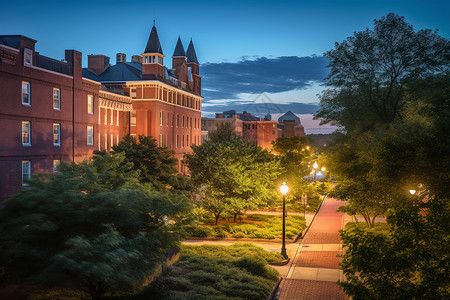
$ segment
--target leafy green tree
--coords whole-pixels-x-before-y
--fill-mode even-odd
[[[330,87],[321,96],[321,108],[316,116],[324,119],[324,122],[330,122],[343,126],[347,131],[357,128],[364,130],[369,129],[379,123],[389,123],[395,120],[405,118],[402,109],[409,100],[405,96],[405,91],[412,88],[411,83],[449,69],[450,43],[447,39],[430,30],[421,30],[417,31],[400,16],[391,13],[374,22],[374,28],[358,32],[340,43],[335,43],[335,49],[329,51],[324,54],[330,61],[331,71],[325,83]]]
[[[198,146],[192,146],[193,153],[185,155],[184,159],[188,166],[193,180],[199,188],[201,198],[200,205],[214,213],[217,222],[224,211],[234,214],[234,219],[245,210],[267,205],[276,198],[276,190],[275,185],[280,171],[278,161],[274,155],[254,144],[244,140],[235,134],[232,128],[228,128],[224,125],[218,127],[218,132],[224,131],[222,134],[212,133],[209,140]]]
[[[125,155],[122,153],[111,156],[98,156],[94,161],[75,164],[61,164],[58,174],[40,174],[32,178],[28,188],[8,199],[0,213],[0,261],[15,282],[47,282],[60,286],[87,290],[93,299],[98,299],[108,291],[118,288],[131,288],[141,283],[152,273],[155,266],[164,260],[166,251],[170,248],[177,245],[180,238],[178,229],[183,223],[183,212],[188,208],[184,198],[174,194],[156,192],[149,187],[139,183],[139,172],[135,171],[130,163],[124,163]]]
[[[140,135],[137,141],[135,137],[128,135],[126,135],[119,144],[113,146],[112,149],[111,154],[120,153],[125,153],[125,159],[123,165],[131,162],[134,170],[139,170],[139,180],[143,183],[150,183],[159,190],[163,190],[168,185],[172,183],[179,183],[179,180],[172,178],[177,173],[176,164],[177,160],[173,156],[174,152],[168,148],[158,146],[155,139],[149,136]],[[101,155],[106,155],[105,151],[101,152],[95,151],[96,156]]]

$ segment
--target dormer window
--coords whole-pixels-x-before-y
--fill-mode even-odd
[[[30,49],[25,48],[24,51],[24,66],[32,66],[32,57],[33,51]]]

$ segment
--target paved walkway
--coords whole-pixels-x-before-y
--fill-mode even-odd
[[[342,245],[340,239],[339,230],[343,228],[344,219],[343,214],[335,211],[342,205],[342,202],[332,198],[327,198],[323,204],[304,239],[301,240],[295,255],[292,260],[287,275],[283,279],[275,296],[276,299],[290,300],[299,299],[346,299],[345,294],[335,282],[343,279],[343,274],[339,266],[340,258],[336,256],[342,253]]]

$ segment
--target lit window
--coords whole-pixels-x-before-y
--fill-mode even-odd
[[[101,124],[101,114],[102,108],[99,108],[98,115],[98,124]]]
[[[130,125],[132,126],[136,126],[136,111],[131,111],[130,116]]]
[[[33,51],[30,49],[25,48],[24,51],[24,65],[27,66],[31,66],[32,64],[32,57]]]
[[[116,115],[116,125],[119,126],[119,110],[117,110]]]
[[[119,136],[120,135],[116,134],[116,144],[119,144]]]
[[[60,124],[53,124],[53,145],[56,146],[60,146]]]
[[[60,89],[56,88],[53,88],[53,109],[56,110],[60,110]]]
[[[164,125],[163,124],[163,113],[164,112],[160,111],[160,126]]]
[[[91,126],[87,126],[87,145],[93,145],[93,127]]]
[[[112,133],[110,136],[111,141],[110,146],[111,149],[114,143],[113,136],[113,135]]]
[[[53,173],[58,173],[60,164],[60,160],[53,160]]]
[[[22,81],[22,104],[27,105],[31,105],[30,100],[30,83],[28,82]]]
[[[88,114],[94,114],[93,96],[94,95],[88,95]]]
[[[159,139],[159,146],[162,147],[163,145],[163,136],[164,135],[160,134]]]
[[[22,186],[26,186],[28,185],[27,181],[30,180],[31,176],[31,162],[28,160],[24,161],[22,161]]]
[[[108,149],[107,144],[107,139],[108,141],[107,134],[104,134],[104,142],[105,140],[104,149],[107,150]]]
[[[136,138],[136,134],[130,134],[130,136],[134,138],[135,140]]]
[[[105,108],[104,119],[104,123],[106,126],[107,123],[108,111],[109,110]]]
[[[110,112],[110,125],[113,125],[113,109],[111,109]]]
[[[102,134],[98,133],[98,150],[101,151],[101,135]]]
[[[23,146],[31,146],[31,122],[29,121],[22,121],[22,142]]]

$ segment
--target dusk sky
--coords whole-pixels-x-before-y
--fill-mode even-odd
[[[57,59],[63,59],[65,49],[75,49],[83,53],[83,65],[87,66],[87,54],[103,54],[111,57],[111,63],[115,63],[115,54],[119,52],[126,53],[128,58],[135,54],[142,54],[155,19],[165,58],[165,65],[171,68],[171,57],[179,35],[186,49],[192,37],[201,67],[205,115],[235,104],[239,108],[254,101],[262,92],[265,98],[280,105],[282,111],[290,109],[289,103],[318,103],[317,95],[324,88],[320,85],[327,72],[327,62],[321,55],[333,47],[336,41],[340,42],[354,32],[373,27],[373,20],[393,12],[402,16],[417,29],[439,29],[441,36],[450,37],[450,1],[406,1],[385,0],[371,1],[360,0],[350,1],[228,1],[221,2],[201,1],[34,1],[24,0],[20,4],[9,1],[2,4],[2,16],[0,20],[0,34],[21,34],[37,40],[36,50],[42,54]]]

